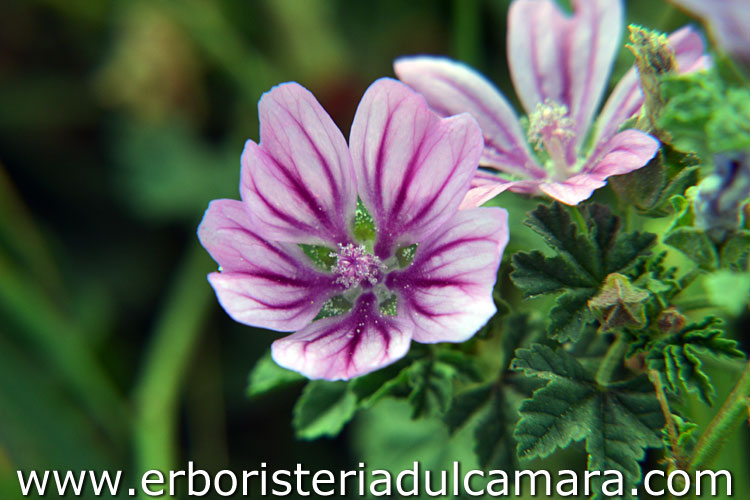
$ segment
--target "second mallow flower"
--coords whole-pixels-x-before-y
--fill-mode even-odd
[[[243,154],[240,191],[242,200],[215,200],[210,204],[198,231],[201,242],[221,267],[208,277],[222,306],[233,319],[249,325],[294,333],[273,342],[272,355],[276,363],[315,379],[347,379],[376,370],[404,356],[412,340],[423,343],[460,342],[470,338],[495,312],[492,293],[500,260],[508,238],[507,211],[497,208],[479,208],[457,211],[475,173],[483,145],[480,129],[468,113],[443,119],[431,111],[421,96],[393,79],[380,79],[370,86],[359,105],[348,142],[310,92],[294,82],[280,85],[265,94],[259,102],[260,142],[247,141]]]
[[[623,24],[623,9],[621,0],[573,0],[573,16],[565,14],[554,0],[514,0],[508,12],[508,59],[514,87],[528,118],[526,131],[503,95],[484,77],[464,64],[444,58],[424,56],[406,57],[396,60],[393,68],[400,79],[424,95],[432,108],[445,116],[468,111],[476,118],[484,133],[485,143],[481,164],[495,171],[479,171],[463,206],[477,206],[505,190],[534,194],[543,193],[564,203],[574,205],[590,197],[594,190],[604,186],[609,176],[627,173],[646,165],[659,148],[658,142],[648,134],[635,129],[619,130],[625,122],[640,111],[643,97],[634,69],[627,73],[614,90],[593,127],[593,118],[606,86],[611,66],[620,43]],[[689,28],[682,28],[669,37],[681,72],[691,71],[706,65],[701,38]]]

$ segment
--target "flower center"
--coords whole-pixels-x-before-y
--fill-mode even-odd
[[[552,165],[553,173],[559,176],[566,177],[571,173],[567,155],[568,147],[576,135],[574,128],[574,122],[568,115],[568,107],[548,99],[542,103],[538,103],[536,108],[529,116],[529,125],[528,134],[529,142],[533,144],[538,151],[546,150]]]
[[[348,289],[358,285],[366,280],[371,286],[377,284],[380,273],[384,267],[380,259],[376,256],[368,253],[363,245],[355,245],[351,243],[344,245],[339,242],[339,252],[330,252],[330,257],[336,257],[337,261],[331,269],[337,276],[336,282]]]

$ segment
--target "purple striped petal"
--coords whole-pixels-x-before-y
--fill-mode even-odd
[[[573,149],[577,148],[584,139],[594,113],[601,99],[620,39],[623,17],[621,0],[573,0],[574,17],[565,16],[554,0],[515,0],[509,10],[508,55],[512,78],[520,100],[528,113],[533,112],[538,104],[548,99],[566,106],[574,124],[577,139],[570,144]]]
[[[415,325],[413,336],[414,340],[425,343],[445,342],[461,342],[471,337],[496,311],[492,296],[498,265],[508,238],[507,212],[499,208],[479,208],[460,211],[437,231],[419,243],[414,260],[407,269],[389,274],[386,283],[390,290],[395,291],[399,296],[398,310],[399,317],[408,317]]]
[[[635,67],[632,67],[620,80],[605,103],[597,120],[595,136],[595,144],[602,144],[610,140],[627,120],[639,113],[643,102],[643,96]],[[680,73],[688,73],[709,67],[711,62],[709,57],[705,53],[705,46],[702,38],[692,27],[686,26],[670,34],[668,39],[670,44],[674,49],[677,62]]]
[[[210,204],[198,229],[198,234],[202,244],[220,266],[220,272],[210,273],[209,279],[222,306],[233,319],[245,324],[283,331],[293,331],[306,325],[315,317],[323,305],[337,290],[333,276],[314,271],[308,264],[308,259],[297,245],[268,242],[250,229],[254,225],[243,202],[232,200],[215,200]]]
[[[399,78],[424,96],[431,108],[444,117],[469,112],[477,121],[483,133],[485,144],[480,163],[523,178],[530,177],[544,177],[545,173],[530,153],[527,140],[516,114],[500,91],[480,74],[464,64],[446,58],[422,56],[398,58],[394,63],[394,71]]]
[[[526,194],[535,194],[539,192],[539,186],[542,180],[533,180],[511,181],[502,178],[494,174],[482,171],[477,171],[470,188],[459,207],[460,210],[478,207],[506,190]]]
[[[412,326],[407,322],[392,316],[381,315],[377,307],[377,298],[371,293],[361,295],[352,311],[343,316],[334,317],[318,320],[296,333],[276,341],[272,345],[272,357],[279,365],[298,372],[312,379],[325,379],[330,380],[347,379],[368,373],[394,362],[405,355],[410,345]]]
[[[381,78],[370,86],[358,107],[351,130],[350,145],[356,173],[360,197],[373,216],[378,230],[375,252],[382,260],[389,257],[397,246],[417,241],[450,218],[455,212],[468,189],[479,160],[483,145],[481,132],[475,121],[467,114],[442,119],[429,109],[424,98],[399,81]]]
[[[605,185],[608,176],[624,174],[645,166],[658,150],[659,142],[648,134],[634,129],[629,129],[618,134],[605,144],[597,156],[590,158],[587,165],[582,172],[562,182],[553,182],[541,184],[540,190],[559,201],[571,205],[575,205],[590,197],[593,191]]]
[[[296,83],[278,85],[263,95],[259,103],[260,131],[260,146],[248,140],[242,155],[241,195],[250,210],[254,230],[269,240],[335,244],[348,241],[349,230],[356,204],[356,185],[350,155],[344,137],[311,93]]]
[[[750,63],[750,4],[745,0],[672,0],[673,3],[689,11],[701,19],[707,24],[711,36],[716,43],[729,53],[747,63]]]

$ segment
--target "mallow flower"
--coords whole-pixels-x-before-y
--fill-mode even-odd
[[[670,0],[676,5],[690,12],[704,21],[712,38],[717,44],[734,57],[746,64],[750,64],[750,2],[746,0]]]
[[[443,119],[430,110],[423,97],[395,79],[381,79],[370,85],[358,107],[348,142],[310,92],[295,83],[282,84],[263,95],[259,103],[260,142],[247,141],[241,160],[240,201],[224,199],[211,202],[198,229],[199,239],[220,267],[208,277],[224,310],[236,321],[254,326],[293,333],[272,343],[272,356],[278,364],[314,379],[347,379],[378,369],[404,356],[412,340],[423,343],[460,342],[469,338],[496,312],[492,294],[501,255],[508,239],[507,212],[499,208],[458,209],[476,170],[483,145],[481,130],[468,113]]]
[[[605,185],[608,176],[624,174],[642,167],[654,156],[659,146],[657,140],[642,131],[633,129],[619,130],[624,123],[640,111],[643,97],[635,70],[631,69],[618,84],[592,127],[593,118],[602,96],[622,36],[623,8],[620,0],[573,0],[573,14],[567,16],[553,0],[515,0],[509,8],[507,42],[510,73],[518,97],[527,115],[525,128],[504,96],[483,76],[464,64],[441,57],[413,56],[397,59],[394,64],[395,73],[404,82],[424,95],[431,107],[443,116],[470,111],[482,128],[485,144],[480,164],[492,170],[479,170],[462,207],[477,206],[506,190],[532,194],[544,193],[566,204],[575,205],[591,196],[593,191]],[[702,38],[690,28],[683,28],[670,36],[680,71],[692,71],[705,64]]]

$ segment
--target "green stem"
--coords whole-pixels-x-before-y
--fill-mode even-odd
[[[211,303],[210,288],[204,279],[209,266],[205,252],[196,242],[188,251],[183,261],[176,271],[176,278],[152,335],[142,372],[134,393],[135,415],[133,431],[137,474],[153,469],[165,471],[173,469],[176,458],[175,439],[175,424],[179,395],[187,368]]]
[[[706,468],[729,436],[733,433],[735,429],[747,416],[748,408],[747,399],[750,395],[750,362],[748,362],[742,376],[722,407],[704,432],[696,445],[686,468],[688,472]]]
[[[623,363],[623,359],[627,350],[627,345],[619,335],[610,347],[600,365],[596,374],[596,381],[601,385],[606,385],[610,383],[615,372]]]

